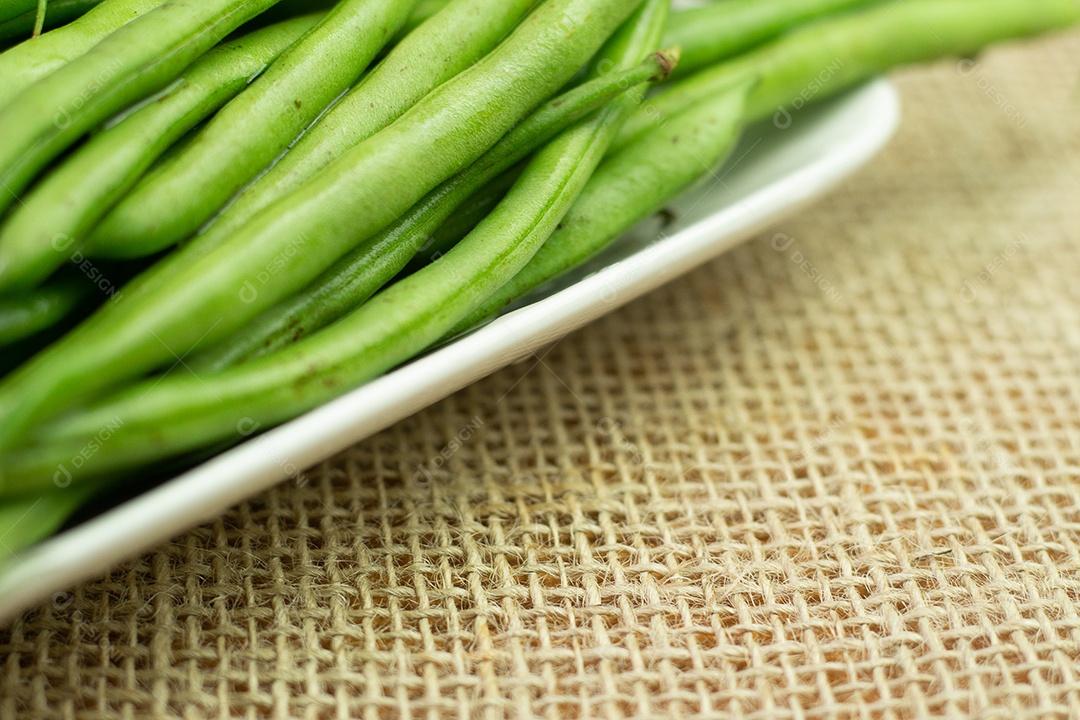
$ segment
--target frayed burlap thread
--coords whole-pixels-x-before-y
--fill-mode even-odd
[[[826,201],[693,274],[431,408],[218,519],[35,609],[0,631],[0,715],[4,718],[727,718],[1080,717],[1080,95],[1080,35],[992,52],[976,65],[945,63],[898,76],[905,104],[904,128],[886,153]]]

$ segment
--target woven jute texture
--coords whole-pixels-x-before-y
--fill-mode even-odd
[[[829,199],[709,265],[273,490],[16,620],[0,634],[0,713],[5,718],[586,718],[1080,717],[1080,204],[1080,33],[997,51],[973,64],[944,63],[897,76],[906,107],[902,131],[886,152]]]

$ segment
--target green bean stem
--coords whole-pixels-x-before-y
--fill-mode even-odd
[[[389,125],[428,93],[487,54],[517,22],[536,0],[457,0],[401,42],[368,76],[312,126],[277,164],[238,197],[194,243],[181,262],[202,254],[234,233],[262,209],[292,191],[350,149]],[[142,222],[132,223],[120,209],[94,236],[90,253],[108,257],[125,257],[142,253],[162,241]],[[142,215],[146,209],[130,202],[128,215]]]
[[[720,165],[734,146],[744,122],[745,100],[754,83],[747,82],[688,109],[621,150],[607,157],[558,228],[523,270],[494,294],[451,334],[459,334],[496,314],[513,301],[592,258],[616,238],[681,194]]]
[[[431,344],[521,269],[557,226],[601,160],[629,102],[618,99],[616,108],[605,108],[584,123],[563,133],[535,156],[502,203],[462,243],[432,265],[394,285],[327,330],[277,354],[207,377],[176,376],[120,394],[115,401],[80,415],[59,432],[78,435],[90,428],[115,427],[108,453],[98,453],[75,472],[84,477],[114,471],[235,436],[244,423],[274,424],[293,416],[404,361]],[[620,69],[636,63],[660,39],[669,0],[648,0],[635,18],[600,54]],[[41,474],[41,466],[31,470],[16,456],[4,488],[7,493],[25,493],[51,481],[51,473]],[[32,465],[44,458],[36,452],[26,458]],[[170,419],[154,416],[165,410]]]
[[[654,97],[625,126],[614,147],[619,148],[690,106],[710,97],[747,77],[761,78],[747,101],[747,120],[759,120],[771,117],[783,128],[792,122],[792,111],[810,102],[825,99],[896,66],[950,56],[969,56],[993,42],[1030,36],[1068,27],[1080,21],[1080,4],[1075,0],[1041,0],[1038,4],[1014,0],[906,0],[902,3],[888,3],[811,24],[734,60],[700,72],[676,84]]]
[[[37,81],[84,54],[117,29],[162,5],[165,0],[107,0],[70,24],[28,40],[0,54],[0,108],[6,106],[23,91]],[[32,27],[37,13],[33,10],[28,13]]]
[[[520,119],[567,83],[639,3],[622,0],[549,0],[535,10],[490,55],[430,93],[391,126],[358,145],[302,187],[260,213],[222,245],[158,282],[152,290],[115,297],[105,309],[0,383],[0,449],[6,447],[36,421],[57,414],[94,395],[170,362],[199,346],[209,346],[278,301],[299,291],[361,240],[385,228],[441,182],[466,168],[508,132]]]
[[[361,304],[399,273],[454,211],[477,191],[559,133],[632,87],[667,76],[677,59],[666,53],[658,53],[635,68],[607,74],[582,85],[547,103],[519,125],[469,168],[440,185],[384,231],[353,249],[301,292],[272,307],[217,346],[197,355],[189,365],[196,372],[214,371],[279,349],[331,323]]]
[[[279,0],[171,0],[124,25],[100,41],[75,63],[68,63],[26,89],[0,112],[0,188],[0,212],[10,206],[43,168],[87,132],[125,108],[166,87],[194,61],[232,31]]]
[[[70,256],[72,249],[80,247],[90,229],[127,193],[159,157],[195,126],[246,88],[248,83],[317,22],[319,16],[304,16],[256,31],[213,49],[187,69],[178,85],[162,96],[94,137],[31,189],[0,229],[0,264],[6,265],[9,278],[18,277],[20,287],[37,285]]]
[[[102,220],[89,239],[90,253],[103,257],[130,258],[153,254],[191,236],[239,191],[272,163],[340,94],[350,87],[406,19],[416,0],[345,0],[334,7],[321,22],[271,65],[261,77],[216,115],[186,151],[142,178],[133,190]]]
[[[32,32],[32,38],[36,38],[41,35],[44,27],[45,19],[47,8],[48,0],[38,0],[34,26]]]

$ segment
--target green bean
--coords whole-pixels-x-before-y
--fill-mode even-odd
[[[272,24],[276,24],[303,15],[324,12],[328,11],[339,0],[280,0],[282,1],[249,22],[241,29],[247,32]]]
[[[474,229],[502,200],[520,174],[515,168],[504,173],[474,193],[464,204],[459,207],[432,233],[430,238],[418,251],[416,255],[401,272],[408,275],[435,261],[451,249]]]
[[[6,347],[30,337],[54,325],[67,316],[81,304],[90,294],[92,286],[86,282],[80,282],[76,279],[65,279],[41,287],[20,295],[0,298],[0,347]]]
[[[31,11],[36,11],[37,7],[37,0],[0,0],[0,19],[6,20]]]
[[[113,32],[134,19],[162,5],[165,0],[107,0],[73,23],[22,43],[0,54],[0,109],[8,104],[23,91],[37,81],[84,54]],[[36,10],[29,13],[32,25]]]
[[[10,206],[44,167],[88,131],[126,107],[167,86],[195,60],[240,25],[278,0],[169,0],[162,5],[122,26],[85,53],[77,63],[69,63],[31,86],[0,111],[0,184],[0,212]]]
[[[664,37],[665,46],[680,45],[683,54],[676,74],[685,75],[751,48],[809,20],[855,7],[867,5],[881,0],[726,0],[722,2],[674,13]]]
[[[82,241],[98,221],[129,191],[153,163],[195,126],[247,87],[248,83],[317,22],[319,16],[306,16],[265,28],[209,51],[185,72],[181,82],[162,96],[94,137],[36,185],[0,229],[0,265],[6,265],[9,281],[26,288],[37,284],[59,266]]]
[[[684,55],[676,72],[683,75],[747,49],[810,19],[852,7],[883,0],[725,0],[721,2],[712,2],[704,6],[677,10],[671,14],[668,28],[661,46],[666,47],[680,46]],[[446,6],[448,0],[420,0],[404,29],[411,30]]]
[[[1080,23],[1080,4],[1073,0],[1046,0],[1035,4],[1010,0],[983,0],[977,4],[966,0],[906,0],[902,3],[890,3],[816,22],[734,60],[700,72],[654,97],[625,126],[614,147],[621,147],[687,107],[709,98],[747,77],[761,77],[747,102],[747,120],[760,120],[771,116],[779,127],[787,127],[793,120],[792,112],[812,101],[825,99],[896,66],[948,56],[969,56],[987,44],[1012,38],[1026,37]]]
[[[134,189],[105,216],[88,241],[94,255],[129,258],[152,254],[187,238],[212,217],[240,190],[270,165],[340,94],[350,87],[404,21],[416,0],[345,0],[334,7],[316,27],[293,46],[247,89],[218,113],[186,152],[141,179]]]
[[[630,88],[645,82],[664,78],[676,61],[670,55],[658,53],[637,67],[621,72],[613,72],[580,86],[547,103],[501,140],[479,160],[463,172],[440,185],[383,232],[353,249],[301,292],[270,308],[221,344],[195,357],[189,365],[196,372],[214,371],[279,349],[327,325],[361,304],[402,270],[427,240],[452,213],[478,190],[560,132]]]
[[[102,0],[49,0],[45,21],[45,28],[52,29],[71,22],[82,16],[102,2]],[[20,38],[30,38],[36,22],[37,13],[36,8],[5,20],[0,20],[0,41],[12,40]]]
[[[525,265],[566,213],[602,158],[627,105],[618,100],[619,108],[604,108],[587,121],[563,133],[533,158],[504,201],[464,241],[429,267],[395,284],[325,331],[281,352],[215,375],[166,377],[152,387],[140,385],[116,398],[54,426],[57,442],[13,456],[4,491],[16,494],[31,492],[50,481],[41,471],[70,442],[92,428],[115,427],[107,453],[98,453],[79,468],[77,477],[92,477],[236,436],[243,427],[278,423],[390,368],[430,345]],[[656,45],[666,19],[668,0],[647,0],[641,11],[600,54],[622,68],[639,61],[647,47]]]
[[[430,93],[391,126],[357,146],[302,187],[260,213],[222,245],[157,283],[151,291],[122,295],[81,326],[0,383],[0,451],[38,420],[61,412],[75,404],[224,337],[278,301],[299,291],[361,240],[380,231],[442,181],[461,171],[497,142],[521,118],[566,83],[638,4],[624,0],[548,0],[530,15],[490,55]]]
[[[414,30],[428,20],[440,12],[449,4],[448,0],[419,0],[414,10],[406,24],[404,30],[410,32]]]
[[[745,101],[753,83],[743,83],[672,118],[669,123],[648,133],[632,144],[606,158],[561,224],[525,268],[487,300],[482,306],[452,332],[451,336],[465,331],[496,314],[511,302],[592,258],[616,238],[681,194],[702,177],[706,177],[728,156],[736,141],[743,123]]]
[[[296,142],[280,161],[235,200],[197,241],[198,248],[188,252],[188,257],[202,253],[229,236],[261,210],[300,185],[351,148],[386,127],[433,89],[485,56],[516,23],[535,0],[458,0],[403,41],[352,91],[336,104]],[[176,234],[163,234],[139,219],[159,216],[158,212],[147,213],[146,198],[133,198],[106,220],[91,241],[92,253],[105,257],[129,257],[159,247]],[[166,192],[163,200],[150,202],[168,201],[172,196]]]
[[[17,499],[0,503],[0,555],[0,571],[9,563],[18,561],[19,553],[57,532],[95,492],[96,488],[91,483],[60,490],[53,489],[50,493],[35,497]]]
[[[184,248],[183,252],[174,254],[124,290],[135,300],[208,253],[230,237],[257,212],[296,187],[330,162],[395,120],[426,94],[488,53],[514,25],[526,6],[520,0],[456,0],[451,8],[430,21],[400,44],[340,105],[333,108],[294,145],[281,161],[242,194],[203,232]],[[487,18],[482,24],[475,21],[477,17]]]

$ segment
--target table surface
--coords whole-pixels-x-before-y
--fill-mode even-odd
[[[1038,42],[996,50],[974,64],[949,62],[896,75],[905,103],[902,131],[881,157],[825,201],[736,251],[263,495],[92,582],[74,588],[0,629],[0,718],[194,717],[697,717],[1080,716],[1080,172],[1080,32]]]

